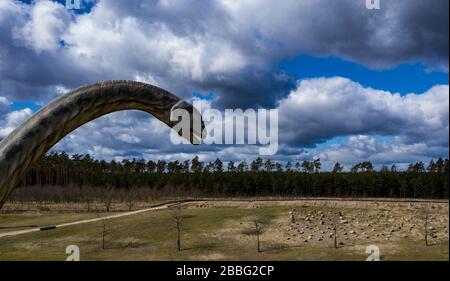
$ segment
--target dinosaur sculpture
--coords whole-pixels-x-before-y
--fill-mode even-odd
[[[54,145],[69,133],[86,123],[99,117],[112,112],[131,109],[144,111],[149,113],[172,128],[178,123],[170,120],[170,112],[174,109],[186,109],[189,113],[192,121],[194,116],[201,119],[200,113],[189,104],[165,90],[148,84],[131,81],[105,81],[76,89],[58,98],[40,110],[0,142],[0,209],[16,186],[23,178],[28,170]],[[194,140],[202,137],[204,126],[202,121],[200,132],[195,131],[195,126],[191,126],[190,137],[189,141],[194,144]],[[180,130],[178,134],[182,135]]]

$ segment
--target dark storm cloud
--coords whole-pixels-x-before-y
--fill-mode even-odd
[[[271,1],[133,1],[135,2],[103,0],[98,2],[88,15],[71,15],[62,5],[41,1],[32,6],[4,0],[0,6],[0,74],[0,86],[4,95],[19,99],[32,96],[44,97],[53,91],[56,85],[72,88],[91,81],[106,79],[135,79],[139,77],[167,88],[182,96],[188,96],[194,91],[216,91],[223,106],[273,106],[277,98],[284,96],[293,88],[292,79],[279,79],[278,70],[272,65],[300,54],[341,57],[376,68],[391,67],[404,62],[421,61],[431,68],[448,69],[448,1],[402,0],[384,0],[380,10],[366,10],[364,1],[345,0],[341,1],[316,0],[312,1],[279,1],[276,5]]]
[[[288,92],[294,89],[296,85],[296,79],[281,72],[257,72],[250,70],[244,71],[239,75],[233,75],[223,76],[218,78],[216,77],[208,81],[204,88],[212,90],[218,96],[217,105],[226,108],[259,108],[257,107],[272,108],[275,106],[274,102],[278,99],[285,96]],[[270,93],[271,98],[268,98],[266,93]]]
[[[295,46],[303,46],[302,50],[308,53],[326,56],[338,56],[376,68],[391,67],[404,62],[418,61],[438,67],[442,67],[448,70],[448,37],[449,1],[398,0],[394,1],[381,1],[381,10],[368,10],[364,8],[365,1],[324,1],[317,1],[313,4],[306,5],[299,12],[298,24],[293,23],[298,33],[298,38],[292,37],[286,41],[293,53],[298,51]]]

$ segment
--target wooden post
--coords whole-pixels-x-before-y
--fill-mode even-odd
[[[105,243],[106,229],[106,224],[107,223],[103,222],[103,226],[102,237],[102,248],[104,251],[105,247]]]
[[[428,213],[425,213],[425,216],[424,231],[425,245],[428,246],[429,246],[428,241]]]
[[[257,236],[257,250],[259,254],[261,252],[260,247],[260,235],[258,231]]]
[[[180,237],[181,239],[180,235],[181,237],[180,233],[181,231],[180,226],[180,222],[181,221],[177,220],[177,241],[178,251],[181,251],[181,240]]]

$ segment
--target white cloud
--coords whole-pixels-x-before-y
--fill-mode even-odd
[[[60,46],[60,41],[70,21],[70,16],[67,10],[64,6],[56,2],[50,1],[37,1],[31,8],[29,12],[29,19],[24,26],[16,29],[16,33],[15,35],[16,39],[21,40],[28,46],[33,49],[38,53],[45,51],[56,51]]]
[[[221,38],[197,33],[181,35],[172,30],[163,22],[154,23],[131,14],[122,18],[115,13],[114,7],[109,7],[114,3],[99,3],[97,8],[90,14],[79,16],[63,37],[70,47],[69,51],[70,56],[81,58],[87,63],[91,64],[100,71],[112,72],[116,70],[122,72],[126,69],[133,73],[140,70],[157,77],[171,75],[188,80],[203,82],[207,73],[219,74],[238,71],[246,65],[246,61],[239,51]]]
[[[116,137],[117,140],[127,143],[132,144],[136,144],[141,142],[140,138],[123,133]]]
[[[17,127],[32,115],[32,110],[28,108],[23,109],[14,111],[9,111],[9,106],[10,104],[6,98],[0,96],[0,140],[7,136],[10,133]]]
[[[424,142],[428,144],[435,144],[444,145],[448,144],[449,123],[448,119],[449,89],[448,85],[435,86],[423,94],[413,94],[403,95],[363,87],[359,84],[344,78],[336,77],[334,78],[319,78],[300,81],[297,88],[279,102],[278,108],[280,113],[280,137],[284,142],[307,145],[314,145],[336,136],[360,134],[396,135],[405,143]]]

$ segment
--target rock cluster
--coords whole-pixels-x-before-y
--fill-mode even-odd
[[[323,211],[319,208],[306,208],[303,210],[291,210],[289,213],[289,221],[284,233],[285,240],[291,242],[318,243],[330,243],[330,246],[334,240],[334,224],[337,228],[337,239],[340,243],[354,245],[361,243],[365,244],[383,241],[390,241],[400,239],[406,239],[423,240],[425,232],[425,220],[420,209],[413,209],[406,212],[390,212],[383,210],[351,210],[353,209]],[[429,241],[441,239],[448,239],[449,232],[448,225],[448,215],[437,218],[429,215],[426,229]]]

